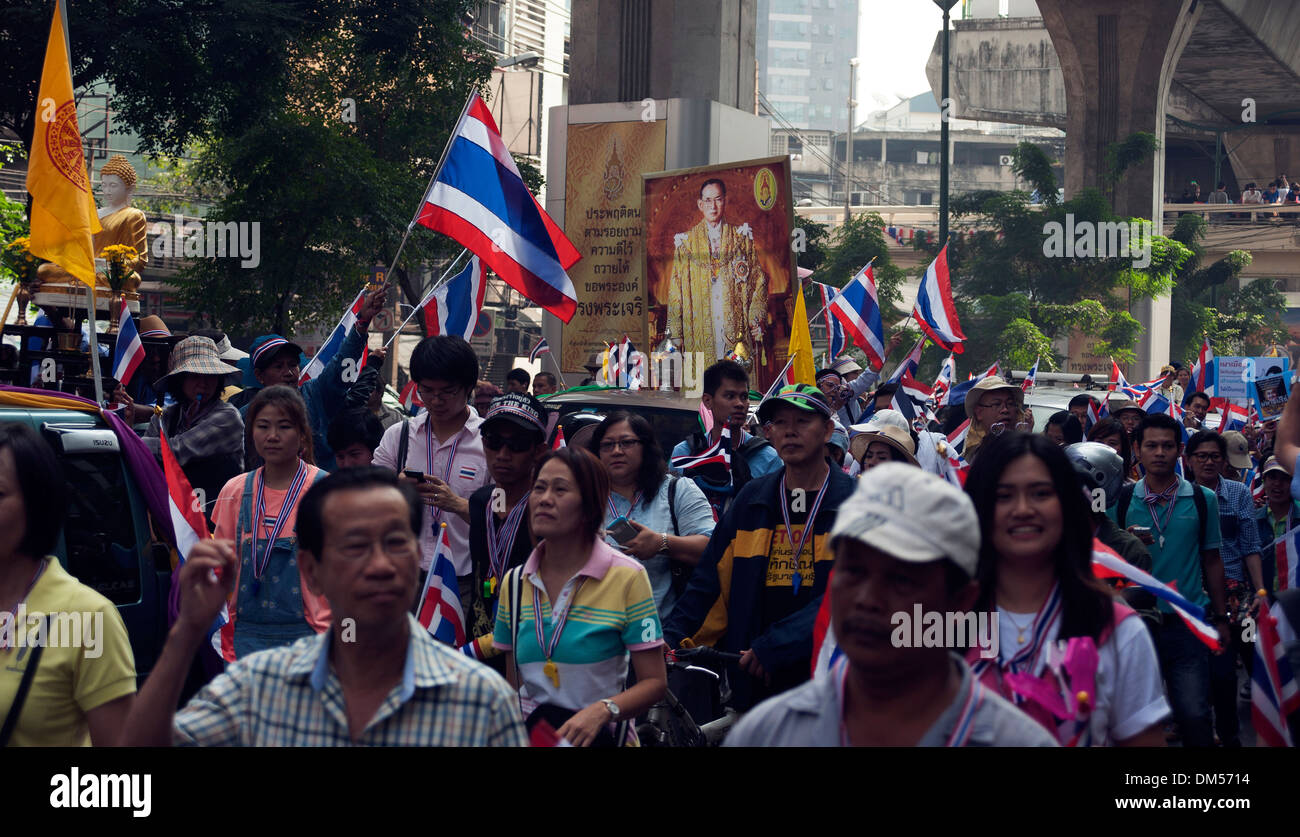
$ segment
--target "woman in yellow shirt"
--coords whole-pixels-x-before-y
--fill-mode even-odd
[[[51,449],[32,428],[19,424],[0,425],[0,745],[56,746],[115,745],[137,688],[134,661],[126,629],[114,605],[102,595],[71,577],[52,554],[64,520],[67,490],[60,465]]]

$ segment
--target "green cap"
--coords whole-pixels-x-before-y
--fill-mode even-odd
[[[770,420],[772,412],[778,405],[788,405],[804,411],[815,412],[829,418],[831,414],[831,410],[824,394],[817,388],[804,384],[795,384],[782,387],[776,394],[765,399],[760,405],[757,412],[760,423]]]

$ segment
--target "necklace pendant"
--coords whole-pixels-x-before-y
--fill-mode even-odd
[[[1160,534],[1158,541],[1160,547],[1163,548],[1165,544],[1165,536]]]
[[[802,582],[801,572],[795,571],[792,578],[793,593],[798,596]]]
[[[543,668],[543,673],[548,677],[555,688],[559,689],[559,675],[558,668],[554,662],[548,659]]]
[[[1025,642],[1025,638],[1023,633],[1017,633],[1017,643],[1023,645]]]

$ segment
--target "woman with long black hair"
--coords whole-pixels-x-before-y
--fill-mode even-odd
[[[977,577],[981,590],[975,609],[997,616],[998,654],[985,660],[976,649],[967,658],[978,677],[1054,733],[1062,744],[1084,746],[1163,746],[1162,722],[1170,712],[1153,643],[1140,618],[1111,594],[1092,573],[1093,534],[1087,502],[1077,475],[1062,449],[1042,435],[1013,432],[990,439],[964,485],[975,505],[981,528],[981,546]]]

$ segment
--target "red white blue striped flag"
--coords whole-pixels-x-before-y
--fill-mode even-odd
[[[459,596],[459,589],[447,533],[447,525],[444,521],[440,526],[440,535],[417,611],[419,621],[435,639],[457,648],[465,644],[465,618]]]
[[[963,353],[962,344],[966,339],[961,330],[955,307],[949,274],[946,243],[929,267],[919,289],[912,315],[922,330],[933,342],[955,353]]]
[[[1252,724],[1261,740],[1273,747],[1294,747],[1295,743],[1291,735],[1287,716],[1300,709],[1300,688],[1280,636],[1280,630],[1285,619],[1285,612],[1279,606],[1275,616],[1266,601],[1261,603],[1256,622],[1257,629],[1254,664],[1251,668],[1252,689],[1251,706]],[[1287,625],[1288,634],[1294,635],[1296,627]]]

